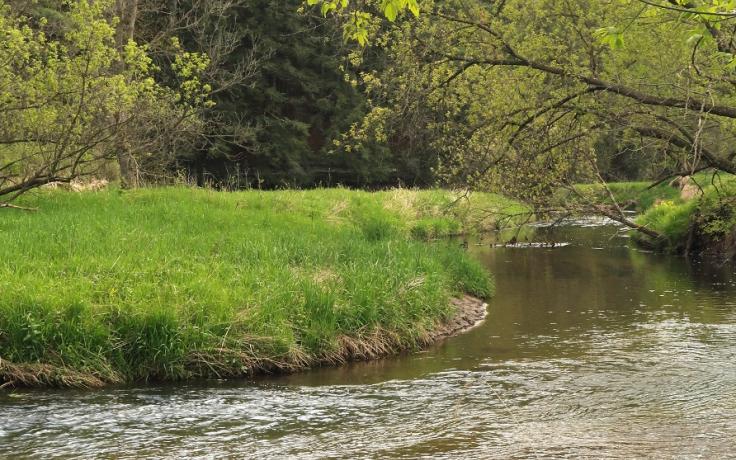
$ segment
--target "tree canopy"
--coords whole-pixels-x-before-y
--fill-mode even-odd
[[[716,1],[703,2],[619,0],[603,2],[588,0],[493,1],[447,1],[423,2],[419,19],[400,21],[376,33],[375,41],[387,47],[391,63],[382,71],[365,71],[362,78],[372,96],[372,115],[358,129],[372,134],[379,125],[417,132],[425,145],[443,159],[440,172],[447,181],[506,191],[545,208],[560,186],[574,191],[575,182],[603,179],[602,158],[607,145],[637,152],[645,176],[662,178],[693,173],[707,168],[736,173],[736,150],[733,146],[736,111],[734,63],[734,2]]]
[[[176,51],[172,56],[171,73],[177,76],[177,86],[162,85],[155,77],[157,70],[145,46],[120,35],[116,20],[110,17],[111,2],[79,0],[36,5],[27,10],[11,2],[0,1],[0,35],[4,41],[0,51],[0,149],[0,200],[6,203],[27,190],[50,182],[68,182],[80,176],[98,174],[124,145],[142,157],[159,155],[168,143],[174,143],[188,124],[196,122],[198,110],[210,104],[208,86],[199,77],[209,64],[207,56],[197,52],[187,52],[172,43]]]
[[[44,1],[32,2],[2,0],[0,11],[3,38],[0,111],[3,123],[0,153],[0,191],[6,202],[26,190],[47,182],[69,181],[81,175],[117,174],[123,185],[170,182],[181,178],[228,188],[333,185],[377,187],[395,184],[468,186],[509,193],[545,210],[563,189],[578,195],[575,183],[616,179],[664,179],[708,169],[735,173],[736,67],[736,0],[494,0],[306,0],[236,0],[157,2],[150,0]]]

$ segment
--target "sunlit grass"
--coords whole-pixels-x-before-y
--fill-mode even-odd
[[[650,181],[610,182],[606,184],[619,205],[628,205],[635,210],[641,212],[645,211],[657,204],[665,201],[678,204],[682,203],[680,188],[670,185],[670,179],[655,185]],[[732,180],[730,175],[722,173],[714,176],[713,172],[700,172],[691,177],[703,189],[711,188],[714,183]],[[579,184],[577,187],[580,192],[594,196],[599,201],[606,203],[611,200],[602,184]]]
[[[679,193],[673,198],[666,196],[657,200],[638,217],[637,222],[663,235],[659,240],[646,242],[656,248],[672,252],[681,252],[687,249],[688,239],[697,239],[693,244],[705,245],[700,249],[709,250],[708,246],[717,246],[718,240],[727,237],[736,231],[736,177],[723,173],[716,176],[702,174],[694,177],[703,192],[690,200],[681,200]],[[639,241],[645,241],[640,236]]]
[[[89,384],[137,380],[240,375],[261,369],[288,369],[323,361],[339,350],[345,340],[385,340],[392,349],[416,347],[435,325],[453,313],[449,298],[464,292],[487,298],[493,290],[489,275],[453,242],[417,242],[411,235],[426,238],[491,224],[486,215],[477,210],[509,202],[492,195],[476,194],[470,204],[448,207],[455,197],[444,191],[421,192],[402,190],[374,193],[334,190],[222,193],[181,187],[151,190],[87,192],[41,191],[24,199],[23,204],[40,208],[38,212],[11,211],[0,214],[0,361],[0,380],[24,379],[56,384]],[[446,223],[432,234],[416,230],[433,219]]]

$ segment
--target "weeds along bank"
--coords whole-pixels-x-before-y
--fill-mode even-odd
[[[648,182],[624,182],[607,184],[619,203],[639,212],[636,222],[660,234],[662,238],[654,239],[633,232],[635,239],[640,245],[663,252],[712,255],[724,260],[732,260],[736,258],[736,177],[728,174],[699,173],[692,177],[651,187]]]
[[[451,192],[399,190],[375,193],[340,190],[222,193],[182,188],[150,190],[85,192],[45,191],[24,198],[24,204],[40,208],[38,212],[3,211],[0,221],[0,384],[29,385],[92,386],[137,380],[240,376],[264,370],[295,370],[321,363],[376,356],[421,345],[431,339],[433,331],[456,314],[450,300],[465,293],[485,298],[493,294],[490,276],[455,243],[417,240],[491,226],[488,208],[519,207],[496,196],[478,194],[449,207],[456,198]]]
[[[691,197],[684,198],[679,195],[673,198],[659,200],[653,205],[645,210],[638,219],[639,223],[653,229],[662,235],[660,239],[652,241],[637,237],[640,243],[658,250],[676,253],[711,255],[724,260],[736,260],[736,176],[721,174],[717,176],[706,176],[696,177],[697,186]]]

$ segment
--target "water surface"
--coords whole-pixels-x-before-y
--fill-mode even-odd
[[[720,458],[736,455],[736,277],[733,266],[719,267],[709,262],[689,263],[681,258],[649,254],[631,249],[614,226],[541,229],[520,242],[568,242],[567,246],[492,248],[487,242],[469,249],[496,275],[497,295],[490,303],[488,319],[482,326],[421,353],[286,376],[236,382],[218,382],[112,389],[94,392],[62,391],[20,391],[0,396],[0,457],[50,458],[233,457],[264,458],[416,458],[655,457]]]

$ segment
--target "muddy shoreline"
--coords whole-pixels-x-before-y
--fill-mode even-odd
[[[436,330],[433,337],[433,341],[440,341],[466,332],[481,324],[486,319],[487,313],[487,303],[480,299],[469,295],[462,296],[464,297],[452,299],[451,303],[457,308],[457,312],[455,316]]]

